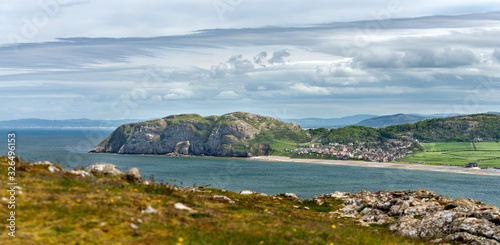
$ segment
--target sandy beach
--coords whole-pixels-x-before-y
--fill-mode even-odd
[[[326,164],[330,165],[351,166],[358,167],[381,168],[395,169],[412,170],[426,171],[441,172],[451,173],[468,174],[481,175],[496,176],[500,176],[500,171],[496,170],[491,170],[468,168],[448,166],[429,165],[411,164],[406,164],[379,162],[352,161],[338,160],[310,159],[292,158],[288,157],[276,156],[256,156],[256,157],[247,158],[251,160],[264,161],[287,162],[296,162],[316,164]]]

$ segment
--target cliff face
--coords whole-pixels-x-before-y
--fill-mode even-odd
[[[185,114],[169,116],[161,119],[145,122],[126,124],[119,127],[95,148],[90,152],[103,153],[140,154],[165,154],[223,156],[238,156],[267,155],[272,151],[269,145],[253,141],[260,134],[268,133],[278,130],[285,130],[293,134],[304,134],[303,130],[296,124],[282,122],[273,118],[250,113],[236,112],[219,116],[202,117],[196,114]]]

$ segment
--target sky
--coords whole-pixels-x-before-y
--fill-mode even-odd
[[[0,109],[0,121],[27,118],[58,119],[149,119],[184,113],[196,113],[206,116],[243,111],[281,118],[334,118],[358,114],[386,115],[400,113],[443,114],[468,114],[500,110],[500,2],[491,0],[457,1],[361,0],[357,1],[241,0],[168,0],[129,1],[125,0],[39,0],[28,4],[24,1],[1,1],[0,6]]]

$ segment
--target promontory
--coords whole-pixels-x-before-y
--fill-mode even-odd
[[[298,142],[305,142],[310,140],[310,135],[296,124],[283,122],[270,117],[244,112],[236,112],[218,116],[203,117],[197,114],[185,114],[168,116],[161,119],[143,122],[124,124],[119,127],[96,147],[90,152],[101,153],[175,155],[186,155],[230,157],[244,157],[264,155],[269,155],[273,149],[266,142],[276,139]]]

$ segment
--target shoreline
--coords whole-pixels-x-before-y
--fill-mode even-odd
[[[281,156],[253,156],[245,159],[256,161],[285,162],[293,162],[315,164],[333,165],[342,166],[362,167],[371,168],[385,168],[390,169],[411,170],[423,171],[440,172],[449,173],[466,174],[481,175],[492,176],[500,176],[500,171],[494,170],[477,169],[460,167],[446,166],[424,165],[420,164],[392,163],[370,162],[358,161],[336,160],[317,159],[301,158],[293,158]]]

